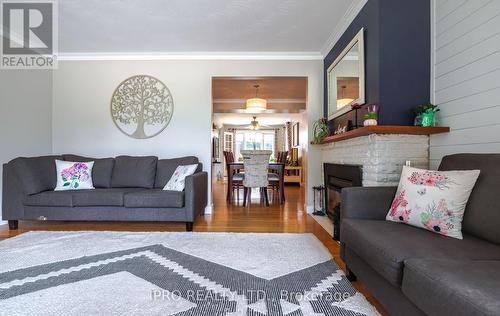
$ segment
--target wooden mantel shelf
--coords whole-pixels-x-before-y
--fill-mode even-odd
[[[319,144],[325,144],[340,141],[357,137],[366,136],[372,134],[395,134],[418,135],[429,135],[433,134],[446,133],[450,131],[450,127],[429,127],[407,126],[378,125],[380,126],[373,126],[361,127],[341,134],[329,136],[323,139],[323,141]]]

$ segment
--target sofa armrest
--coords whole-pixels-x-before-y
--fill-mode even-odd
[[[25,198],[25,194],[19,178],[15,170],[14,162],[10,162],[3,165],[2,186],[2,220],[18,220],[24,218],[24,207],[23,202]]]
[[[341,221],[345,218],[360,219],[385,220],[387,214],[389,210],[396,193],[397,187],[352,187],[342,189],[342,199],[340,215]]]
[[[199,172],[185,178],[185,207],[187,211],[187,222],[193,222],[197,216],[204,214],[207,204],[208,192],[208,172]]]

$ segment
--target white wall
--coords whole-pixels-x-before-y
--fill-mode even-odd
[[[308,76],[308,112],[311,123],[322,115],[323,92],[323,64],[321,60],[297,61],[192,60],[164,60],[162,61],[60,61],[58,70],[54,71],[53,152],[58,153],[73,153],[94,156],[114,156],[122,154],[141,155],[156,155],[163,158],[187,155],[196,155],[203,162],[206,170],[211,169],[211,76]],[[146,140],[135,140],[121,133],[114,125],[110,116],[109,102],[112,94],[117,85],[126,78],[138,74],[149,74],[163,81],[171,91],[174,101],[174,112],[170,124],[159,136]],[[309,186],[321,183],[321,167],[310,163],[308,177]],[[314,150],[309,150],[308,161],[314,161]]]
[[[492,1],[484,0],[462,1],[433,0],[433,7],[433,100],[441,109],[439,115],[440,125],[451,127],[451,133],[432,136],[430,149],[431,167],[437,167],[442,157],[449,154],[464,152],[489,153],[500,153],[500,14],[500,1],[496,0]]]
[[[52,150],[51,131],[52,75],[50,71],[34,70],[0,70],[0,164],[5,163],[18,156],[32,156],[50,154]],[[0,170],[0,201],[2,192],[2,170]]]

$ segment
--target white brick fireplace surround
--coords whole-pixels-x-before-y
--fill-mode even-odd
[[[398,184],[402,168],[407,160],[411,161],[411,165],[418,168],[423,168],[427,169],[429,166],[429,135],[385,134],[370,134],[370,135],[353,138],[321,145],[322,163],[331,163],[361,165],[362,167],[363,186],[393,186]]]

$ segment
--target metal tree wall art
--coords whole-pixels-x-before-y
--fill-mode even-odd
[[[111,101],[111,114],[114,122],[119,129],[125,134],[133,138],[142,139],[154,137],[163,131],[168,125],[173,113],[173,98],[168,88],[159,80],[153,77],[146,75],[136,75],[125,80],[115,89]]]

